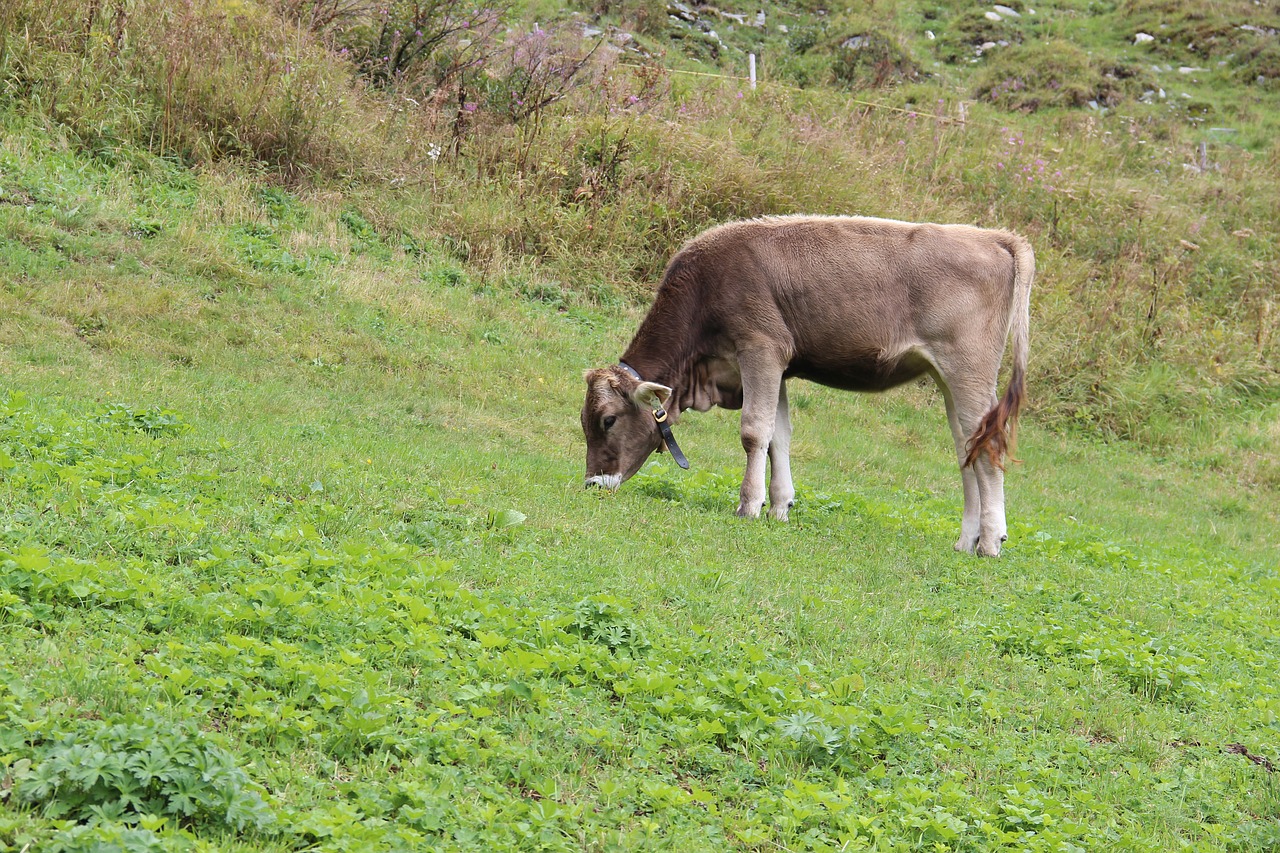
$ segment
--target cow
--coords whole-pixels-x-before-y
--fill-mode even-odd
[[[1024,394],[1029,332],[1029,302],[1036,261],[1028,241],[1010,231],[955,224],[914,223],[873,217],[792,215],[757,218],[717,225],[689,241],[669,262],[649,311],[618,364],[585,372],[587,391],[580,419],[586,442],[586,483],[616,491],[657,450],[668,449],[683,467],[688,467],[671,429],[685,410],[741,409],[740,438],[747,459],[736,514],[756,518],[764,508],[766,460],[769,464],[769,516],[785,521],[796,497],[788,459],[792,435],[786,381],[794,376],[846,391],[880,392],[926,375],[933,377],[943,396],[962,479],[964,504],[957,550],[995,557],[1007,538],[1003,476]],[[997,380],[1007,338],[1012,338],[1012,369],[1004,396],[997,398]]]

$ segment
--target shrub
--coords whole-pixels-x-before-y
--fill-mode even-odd
[[[1092,100],[1108,105],[1113,99],[1108,96],[1109,89],[1087,53],[1077,46],[1059,39],[1023,45],[1011,45],[1007,48],[992,52],[984,58],[987,63],[977,79],[974,95],[1006,109],[1033,112],[1044,107],[1080,107]]]
[[[435,0],[425,3],[402,1],[371,4],[340,19],[336,37],[344,52],[349,52],[362,75],[378,86],[407,85],[421,93],[440,88],[473,69],[483,66],[496,44],[496,34],[506,18],[509,7],[505,4],[478,5],[456,0]]]
[[[907,51],[895,38],[876,28],[861,29],[843,38],[835,50],[831,65],[833,79],[837,84],[847,88],[877,88],[917,79],[920,73],[920,68]]]
[[[588,69],[598,43],[584,49],[582,40],[577,34],[558,29],[544,29],[536,26],[532,32],[509,35],[496,57],[497,61],[490,74],[483,78],[486,106],[496,114],[516,123],[540,116],[544,110],[562,100],[573,90],[589,81]]]
[[[307,34],[253,5],[236,5],[234,13],[215,0],[189,0],[177,5],[154,0],[111,4],[74,0],[15,0],[4,9],[0,30],[6,31],[7,60],[0,99],[14,107],[40,111],[68,129],[88,151],[109,153],[132,143],[195,163],[238,157],[264,162],[293,177],[306,172],[347,173],[369,158],[353,126],[352,113],[368,107],[350,87],[348,67]]]

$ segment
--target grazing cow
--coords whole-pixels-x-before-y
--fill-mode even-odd
[[[635,473],[654,450],[666,448],[687,468],[670,429],[684,409],[741,408],[741,441],[747,457],[737,514],[755,518],[764,506],[766,457],[772,467],[769,484],[770,516],[785,520],[795,499],[789,460],[791,430],[785,382],[792,376],[851,391],[883,391],[928,373],[941,389],[961,471],[965,504],[957,549],[995,557],[1007,535],[1003,488],[1003,459],[1009,451],[1024,390],[1034,255],[1027,241],[1014,233],[961,225],[912,223],[864,217],[780,216],[733,222],[714,227],[687,243],[669,263],[653,304],[618,365],[586,372],[587,393],[581,417],[587,445],[586,483],[614,489]],[[997,399],[997,380],[1006,338],[1012,336],[1013,368],[1004,397]]]

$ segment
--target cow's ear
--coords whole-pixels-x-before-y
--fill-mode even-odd
[[[672,393],[672,388],[653,382],[641,382],[632,394],[633,401],[639,406],[652,409],[656,409],[661,406],[665,406]]]

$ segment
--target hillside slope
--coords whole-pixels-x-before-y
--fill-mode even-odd
[[[1199,169],[1200,125],[1068,106],[1007,114],[936,79],[856,92],[743,85],[614,60],[532,112],[528,60],[569,73],[582,38],[546,14],[515,28],[474,17],[450,50],[493,42],[490,72],[460,71],[408,64],[399,78],[381,79],[359,48],[393,32],[346,18],[312,36],[297,15],[360,4],[54,0],[0,11],[0,850],[1035,850],[1270,849],[1279,843],[1280,436],[1272,327],[1276,146],[1211,144]],[[1009,478],[1010,542],[998,561],[952,553],[961,498],[940,399],[927,384],[873,397],[793,387],[798,502],[790,524],[748,523],[732,516],[741,461],[734,412],[691,414],[679,425],[692,472],[659,457],[615,495],[582,490],[581,373],[622,351],[671,248],[712,220],[799,208],[1010,224],[1032,235],[1039,254],[1031,412]],[[711,59],[677,59],[661,31],[637,36],[678,69],[722,72]],[[923,19],[927,9],[902,3],[884,21]],[[630,27],[625,3],[591,25]]]
[[[892,3],[874,22],[851,12],[767,6],[763,28],[739,23],[726,10],[692,9],[685,19],[651,3],[575,11],[527,8],[536,23],[453,5],[389,5],[386,18],[360,3],[191,3],[180,13],[149,0],[120,5],[22,2],[3,11],[0,100],[18,121],[48,122],[57,139],[107,165],[127,165],[141,149],[191,169],[253,166],[267,182],[302,187],[357,210],[370,227],[420,246],[439,245],[492,285],[535,278],[550,299],[577,305],[644,304],[669,254],[693,233],[727,218],[782,212],[856,213],[1010,227],[1029,235],[1038,252],[1032,414],[1044,424],[1137,440],[1164,452],[1193,453],[1215,469],[1225,464],[1246,488],[1275,488],[1274,438],[1242,425],[1280,396],[1276,295],[1277,103],[1265,4],[1122,3],[1104,12],[1067,0],[1012,15],[945,4]],[[918,74],[865,73],[850,57],[872,50],[871,22]],[[11,165],[0,185],[6,205],[51,204],[46,188],[24,185]],[[715,14],[724,48],[704,57],[683,38]],[[764,83],[753,91],[738,77],[746,50],[759,49]],[[766,70],[801,60],[815,65],[800,79]],[[1145,28],[1161,34],[1138,45],[1127,34]]]
[[[339,195],[288,191],[228,166],[193,172],[142,153],[114,166],[73,150],[42,127],[9,119],[4,172],[33,198],[2,209],[7,234],[0,346],[0,661],[0,845],[6,849],[449,850],[960,848],[978,850],[1264,848],[1276,839],[1276,721],[1277,503],[1182,459],[1026,427],[1010,487],[1011,540],[999,561],[952,553],[961,497],[939,400],[927,387],[869,399],[803,385],[793,388],[799,501],[790,524],[746,523],[732,516],[740,454],[732,412],[687,417],[680,437],[696,468],[678,473],[660,458],[615,496],[581,489],[580,370],[617,352],[637,320],[633,309],[576,305],[544,278],[476,275],[446,250],[380,231]]]

